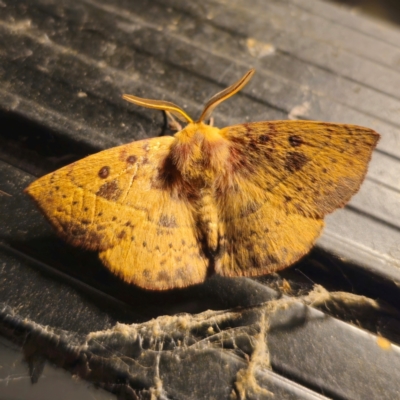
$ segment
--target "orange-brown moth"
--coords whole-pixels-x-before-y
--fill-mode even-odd
[[[263,275],[287,267],[308,252],[320,234],[324,224],[323,217],[348,201],[358,190],[367,170],[368,163],[379,137],[373,130],[359,126],[308,121],[269,121],[240,124],[219,129],[205,123],[216,106],[236,93],[246,85],[254,73],[253,68],[234,84],[211,98],[197,121],[193,121],[183,109],[170,102],[144,99],[124,94],[124,99],[141,106],[167,111],[188,124],[172,137],[158,137],[139,141],[106,150],[64,167],[33,182],[26,190],[61,236],[74,245],[97,251],[103,263],[113,272],[126,281],[148,289],[161,290],[188,286],[202,282],[213,273],[231,277]]]

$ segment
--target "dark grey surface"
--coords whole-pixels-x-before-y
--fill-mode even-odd
[[[376,337],[309,308],[297,301],[283,298],[257,306],[227,311],[207,311],[198,315],[180,314],[176,316],[163,316],[142,324],[117,324],[112,329],[91,333],[86,336],[39,325],[19,318],[6,306],[0,313],[2,335],[12,335],[15,342],[24,344],[24,352],[32,371],[37,368],[39,355],[83,378],[122,396],[126,390],[142,394],[146,398],[155,393],[161,397],[190,399],[207,398],[228,398],[234,390],[234,398],[269,398],[273,392],[277,398],[304,399],[325,398],[291,381],[297,382],[322,392],[330,398],[364,398],[377,399],[398,397],[399,389],[393,381],[398,379],[397,372],[400,360],[400,350],[396,345],[386,349],[379,345]],[[317,300],[318,296],[302,299],[307,302]]]
[[[0,319],[1,334],[22,348],[33,380],[41,379],[44,359],[123,397],[138,395],[172,399],[201,398],[271,398],[270,391],[278,398],[392,399],[399,397],[399,348],[394,343],[385,348],[375,335],[384,335],[399,344],[400,186],[399,181],[400,125],[400,31],[378,25],[326,3],[312,0],[261,1],[251,0],[186,2],[181,0],[155,1],[91,1],[5,0],[0,1],[0,195],[0,301],[4,306]],[[57,237],[22,191],[34,178],[101,149],[158,134],[164,129],[161,113],[136,107],[121,100],[122,93],[174,101],[195,117],[209,97],[237,79],[250,67],[258,69],[255,78],[241,93],[219,107],[214,114],[217,126],[256,120],[300,118],[359,124],[376,129],[382,136],[363,187],[348,207],[330,216],[319,247],[340,256],[341,260],[317,249],[301,263],[282,274],[261,280],[212,278],[203,285],[162,293],[149,292],[123,284],[102,266],[95,255],[66,245]],[[362,297],[317,292],[317,296],[294,303],[267,287],[284,288],[286,277],[294,294],[305,295],[315,281],[333,292],[343,290],[379,300],[373,303]],[[320,307],[326,314],[307,308],[304,303]],[[16,392],[6,395],[24,399],[23,391]],[[191,315],[168,317],[185,311]],[[12,374],[12,365],[1,365]]]

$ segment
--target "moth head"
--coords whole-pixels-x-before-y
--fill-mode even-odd
[[[197,123],[208,120],[215,107],[241,90],[250,80],[255,73],[255,69],[250,69],[242,78],[227,88],[210,98],[206,104],[200,117],[196,122]],[[161,110],[170,112],[172,114],[181,121],[187,123],[194,123],[193,119],[181,108],[173,103],[161,100],[157,100],[141,98],[133,95],[123,94],[122,98],[137,105],[149,108]]]

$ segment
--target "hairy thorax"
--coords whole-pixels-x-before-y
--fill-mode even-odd
[[[175,135],[176,140],[171,147],[171,154],[173,162],[182,175],[183,179],[189,182],[195,181],[199,188],[211,187],[211,186],[219,176],[224,174],[229,153],[229,146],[227,141],[219,134],[220,129],[201,123],[192,123]]]

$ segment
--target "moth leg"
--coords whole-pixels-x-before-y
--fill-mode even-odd
[[[209,122],[209,126],[213,127],[214,125],[214,121],[215,123],[214,117],[210,117]]]
[[[173,115],[171,112],[167,111],[165,111],[166,117],[167,115],[168,125],[169,129],[176,131],[180,131],[183,129],[181,124],[178,121]]]
[[[181,125],[174,117],[169,111],[163,110],[164,119],[164,123],[162,131],[159,136],[164,136],[166,132],[167,128],[168,129],[172,131],[179,131],[183,129]]]

